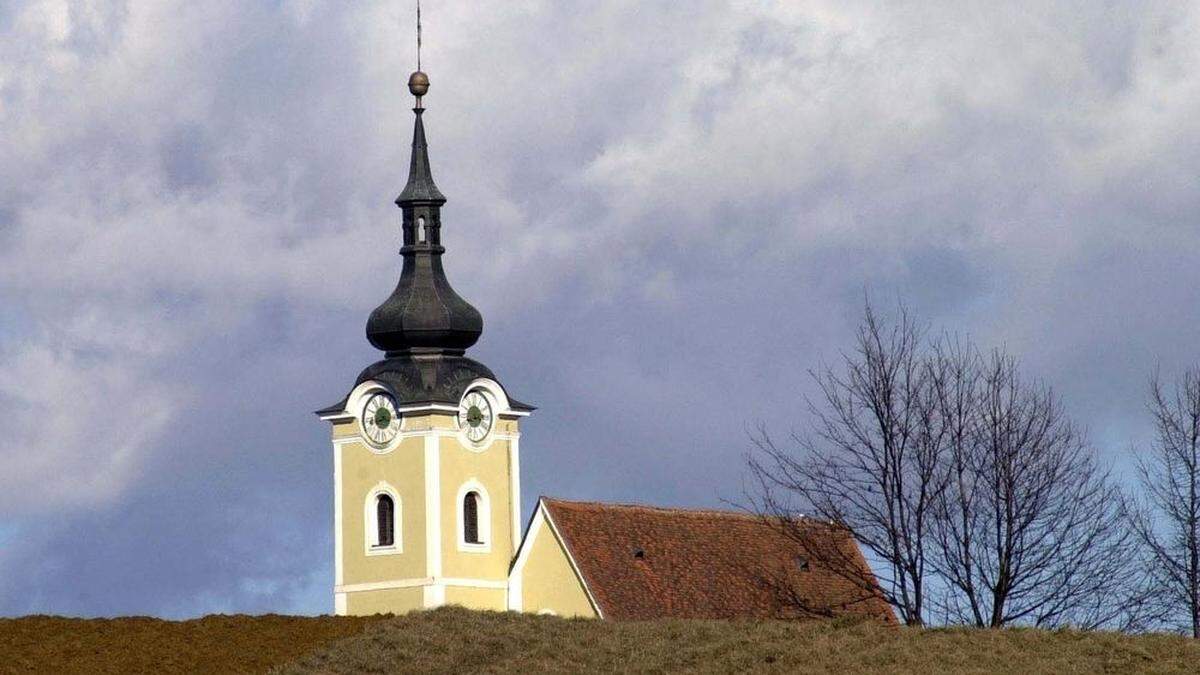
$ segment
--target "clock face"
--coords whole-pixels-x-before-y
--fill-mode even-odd
[[[468,439],[473,442],[478,442],[485,438],[491,428],[493,420],[492,410],[487,397],[477,390],[472,390],[466,394],[461,402],[458,419],[460,429],[464,430]]]
[[[369,398],[364,408],[362,419],[362,424],[365,434],[369,440],[376,444],[383,445],[388,443],[395,438],[399,431],[400,425],[400,417],[397,412],[392,397],[385,393],[376,393]]]

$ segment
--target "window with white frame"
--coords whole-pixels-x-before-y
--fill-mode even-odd
[[[478,481],[472,480],[460,487],[457,500],[458,518],[458,549],[464,551],[480,552],[490,550],[491,520],[490,502],[487,492]]]
[[[397,553],[402,550],[401,527],[401,501],[395,490],[385,483],[381,483],[368,493],[364,511],[364,531],[367,555]]]

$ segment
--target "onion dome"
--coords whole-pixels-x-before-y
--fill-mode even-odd
[[[396,203],[402,210],[403,245],[400,251],[403,261],[400,280],[392,294],[370,314],[366,329],[367,337],[373,346],[386,352],[388,357],[412,353],[434,353],[461,354],[479,339],[483,325],[480,313],[453,290],[444,273],[441,258],[445,250],[440,241],[440,208],[447,201],[432,179],[422,115],[425,111],[420,102],[429,85],[427,76],[418,70],[409,80],[409,89],[417,98],[409,178]]]

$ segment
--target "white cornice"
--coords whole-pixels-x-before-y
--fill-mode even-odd
[[[386,454],[392,451],[399,445],[399,441],[408,438],[433,436],[439,438],[458,439],[460,435],[459,431],[448,429],[421,429],[417,430],[400,431],[395,439],[384,448],[377,448],[358,435],[340,437],[332,439],[333,445],[342,445],[352,443],[360,443],[367,447],[376,454]],[[496,440],[504,440],[513,441],[520,437],[519,432],[494,432],[488,435]],[[464,449],[476,452],[482,451],[465,445]]]
[[[350,584],[335,586],[335,593],[353,593],[436,585],[451,587],[480,588],[501,590],[507,588],[507,581],[497,580],[462,578],[434,577],[400,579],[366,583]]]
[[[406,413],[423,412],[443,412],[457,415],[458,409],[456,406],[445,404],[420,404],[411,406],[397,407],[397,412],[402,414]]]

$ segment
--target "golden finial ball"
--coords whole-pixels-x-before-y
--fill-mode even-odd
[[[417,97],[421,97],[425,95],[429,88],[429,78],[424,72],[420,71],[413,72],[408,81],[408,87],[411,94]]]

